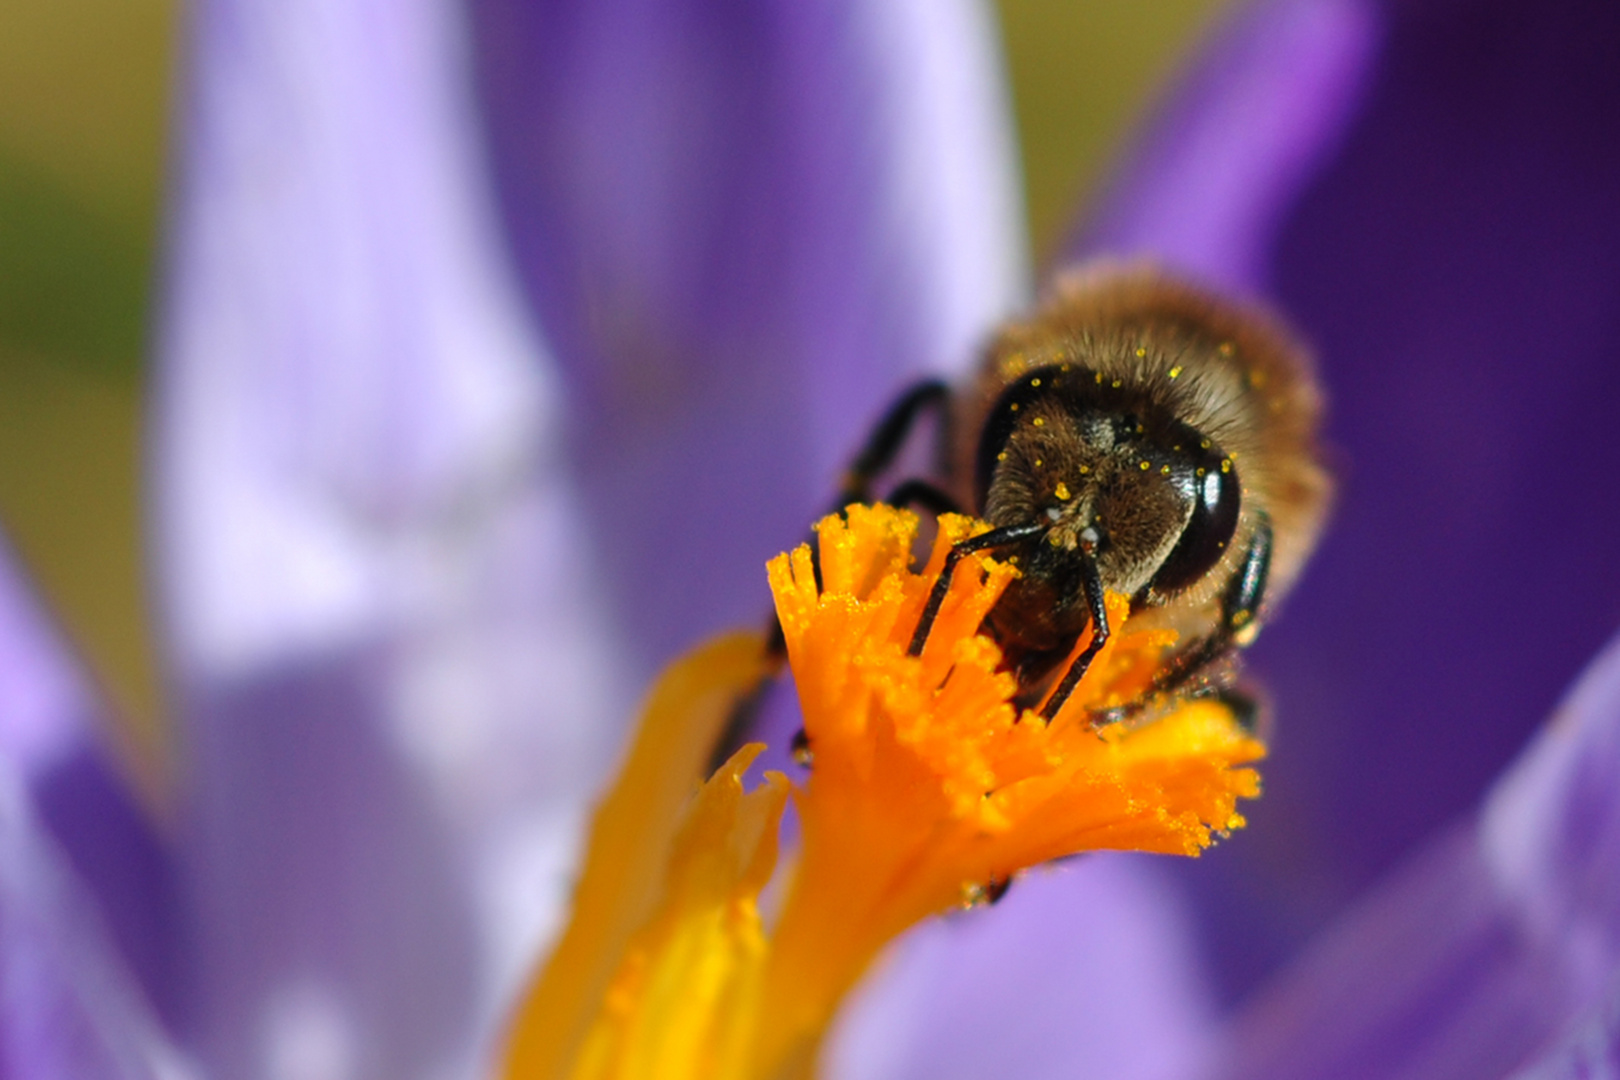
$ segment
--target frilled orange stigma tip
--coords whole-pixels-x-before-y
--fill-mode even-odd
[[[1017,570],[984,555],[961,565],[920,658],[907,656],[907,645],[950,545],[989,527],[969,518],[945,516],[928,566],[919,574],[909,568],[916,516],[881,504],[826,518],[817,525],[822,586],[818,588],[808,545],[772,560],[768,570],[814,757],[810,778],[795,794],[803,836],[797,876],[777,927],[766,975],[765,1014],[774,1018],[760,1053],[761,1063],[811,1055],[835,1004],[882,946],[915,921],[981,895],[984,886],[1056,857],[1105,848],[1196,855],[1220,834],[1244,825],[1235,802],[1259,795],[1259,774],[1243,765],[1263,757],[1264,746],[1240,727],[1226,708],[1212,701],[1185,700],[1146,726],[1092,728],[1087,717],[1097,708],[1131,698],[1145,688],[1174,635],[1130,632],[1126,598],[1109,595],[1110,618],[1117,627],[1066,706],[1051,723],[1013,708],[1014,679],[996,669],[1000,651],[977,628]]]
[[[1259,794],[1259,776],[1246,766],[1265,752],[1216,702],[1183,701],[1144,727],[1092,729],[1092,710],[1133,697],[1148,685],[1174,636],[1130,631],[1124,597],[1107,598],[1116,631],[1054,722],[1013,709],[1014,679],[997,671],[999,649],[976,630],[1016,571],[983,555],[961,565],[920,658],[905,654],[927,595],[951,544],[987,527],[968,518],[946,516],[927,568],[910,570],[916,518],[893,508],[856,506],[819,524],[821,588],[807,546],[771,561],[769,573],[813,752],[813,769],[794,795],[801,822],[801,847],[774,925],[759,912],[758,897],[771,873],[787,781],[775,774],[747,793],[740,777],[758,748],[741,751],[693,796],[692,777],[735,704],[763,675],[759,640],[738,637],[710,642],[670,666],[653,692],[623,773],[598,810],[570,925],[515,1017],[505,1075],[539,1080],[800,1080],[813,1074],[818,1046],[839,1001],[883,947],[912,923],[983,895],[987,885],[1054,857],[1102,848],[1196,855],[1218,834],[1242,826],[1235,802]]]

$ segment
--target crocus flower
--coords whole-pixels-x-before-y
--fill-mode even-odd
[[[1102,597],[1116,631],[1093,652],[1084,636],[1074,646],[1091,660],[1085,674],[1052,714],[1014,707],[1019,679],[1000,668],[1001,651],[978,630],[1019,571],[984,552],[953,574],[945,570],[968,537],[991,531],[991,524],[958,514],[941,515],[927,561],[913,568],[919,521],[909,510],[879,504],[849,507],[816,523],[814,541],[770,560],[769,579],[803,718],[802,761],[814,772],[791,790],[798,829],[790,867],[777,873],[777,851],[790,784],[779,771],[745,792],[741,776],[766,747],[757,741],[740,748],[691,794],[692,781],[738,703],[754,692],[767,661],[761,634],[729,633],[698,647],[665,669],[651,694],[624,768],[593,818],[590,844],[567,927],[516,1014],[504,1075],[513,1079],[567,1075],[577,1080],[727,1080],[814,1075],[836,1009],[886,945],[927,917],[995,901],[1016,875],[1047,860],[1105,851],[1144,851],[1193,856],[1245,824],[1238,801],[1257,797],[1264,745],[1223,702],[1190,699],[1167,703],[1151,724],[1092,726],[1092,710],[1142,695],[1176,639],[1174,631],[1125,625],[1131,598],[1110,591]],[[779,910],[767,925],[759,911],[764,891],[778,888]],[[925,607],[931,630],[915,656],[909,648]]]
[[[763,610],[762,563],[796,541],[857,433],[908,374],[963,369],[986,328],[1028,300],[990,21],[973,3],[705,4],[202,0],[194,10],[153,414],[152,488],[164,634],[184,766],[168,819],[147,815],[108,762],[95,692],[13,570],[0,593],[0,1060],[17,1076],[464,1076],[487,1066],[512,995],[560,915],[585,805],[604,778],[631,702],[658,662],[686,642]],[[1615,362],[1620,14],[1593,2],[1270,0],[1239,10],[1166,102],[1069,251],[1149,255],[1231,290],[1271,296],[1318,345],[1343,463],[1339,518],[1287,612],[1255,650],[1281,725],[1251,830],[1194,866],[1100,857],[1021,883],[1001,906],[915,934],[850,1012],[832,1066],[841,1076],[1580,1076],[1615,1067],[1619,651],[1601,653],[1551,726],[1515,756],[1620,613],[1605,486]]]

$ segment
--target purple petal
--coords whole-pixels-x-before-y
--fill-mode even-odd
[[[921,373],[961,369],[996,319],[1022,302],[1024,270],[1007,113],[988,12],[974,0],[855,0],[715,5],[697,0],[618,0],[544,5],[505,0],[473,0],[481,81],[505,212],[531,296],[555,344],[571,396],[571,446],[583,483],[593,547],[611,570],[611,601],[642,669],[714,627],[758,620],[769,605],[759,568],[769,556],[802,538],[807,523],[826,506],[837,471],[890,395]]]
[[[1538,5],[1476,0],[1459,4],[1391,5],[1381,74],[1338,154],[1291,210],[1275,246],[1271,274],[1283,306],[1318,345],[1330,396],[1330,438],[1342,463],[1339,511],[1305,580],[1255,650],[1256,667],[1275,694],[1280,732],[1252,829],[1220,867],[1230,885],[1208,931],[1227,985],[1239,989],[1421,840],[1471,807],[1613,628],[1620,608],[1619,504],[1603,496],[1602,466],[1612,455],[1612,401],[1620,399],[1620,200],[1620,142],[1613,137],[1620,108],[1620,7],[1570,0]]]
[[[1088,236],[1089,250],[1148,251],[1242,291],[1265,286],[1319,348],[1341,481],[1339,512],[1309,573],[1253,656],[1276,701],[1280,735],[1251,831],[1223,857],[1183,871],[1202,894],[1201,915],[1226,992],[1236,998],[1409,848],[1472,804],[1612,626],[1620,601],[1620,565],[1611,554],[1620,508],[1592,494],[1592,473],[1558,464],[1608,460],[1608,403],[1620,395],[1620,347],[1613,329],[1620,277],[1620,160],[1612,124],[1620,104],[1620,9],[1586,0],[1528,6],[1508,0],[1368,6],[1302,1],[1262,3],[1220,41],[1116,185]],[[1298,91],[1264,90],[1289,73],[1303,78]],[[1293,48],[1259,48],[1297,34]]]
[[[0,1076],[43,1080],[179,1080],[190,1073],[151,1015],[135,979],[124,967],[97,909],[101,907],[67,868],[62,855],[30,810],[27,784],[15,758],[0,755]],[[8,706],[18,702],[7,677]]]
[[[1264,0],[1244,6],[1219,30],[1164,102],[1067,248],[1070,258],[1148,258],[1240,294],[1264,291],[1272,276],[1273,247],[1304,193],[1337,158],[1376,76],[1387,21],[1378,6],[1363,0]],[[1288,767],[1296,705],[1285,700],[1279,709],[1284,724],[1279,756],[1267,765],[1267,797],[1253,815],[1255,827],[1212,857],[1173,870],[1195,891],[1221,989],[1235,998],[1325,916],[1320,877],[1326,873],[1309,862],[1288,827],[1294,820],[1300,785],[1274,784],[1272,773]],[[1265,646],[1286,629],[1269,631]]]
[[[84,671],[71,659],[60,632],[43,615],[10,550],[0,543],[0,759],[22,785],[42,824],[95,899],[114,940],[156,1007],[171,1019],[177,1002],[177,918],[173,856],[147,817],[103,739],[108,726],[102,703],[90,688]]]
[[[1553,1048],[1528,1067],[1513,1074],[1513,1080],[1598,1080],[1613,1076],[1620,1070],[1620,992],[1611,991],[1607,998],[1589,1010],[1587,1016]]]
[[[508,268],[483,177],[459,9],[448,0],[209,0],[194,8],[181,180],[158,392],[157,475],[166,608],[190,768],[186,807],[190,895],[199,952],[193,1035],[218,1075],[463,1075],[489,1049],[482,1040],[564,901],[581,811],[604,772],[631,695],[595,602],[600,580],[574,526],[574,491],[558,466],[554,377]]]
[[[1592,1034],[1581,1029],[1582,1018],[1608,1001],[1620,976],[1620,641],[1618,637],[1594,663],[1560,711],[1493,791],[1474,826],[1453,830],[1354,911],[1267,991],[1242,1019],[1227,1076],[1250,1078],[1503,1078],[1546,1052],[1565,1059]]]
[[[1021,879],[997,908],[935,921],[907,937],[861,995],[832,1043],[830,1075],[843,1080],[970,1080],[1002,1076],[1030,1080],[1093,1076],[1125,1080],[1185,1080],[1198,1074],[1212,1044],[1215,1012],[1197,957],[1188,917],[1163,871],[1163,860],[1142,856],[1098,855]],[[871,998],[889,1003],[873,1008]]]
[[[1275,234],[1303,189],[1338,148],[1369,81],[1379,35],[1379,15],[1369,0],[1267,0],[1249,5],[1207,47],[1201,60],[1183,79],[1112,180],[1071,249],[1072,256],[1147,257],[1231,289],[1254,292],[1266,285]]]

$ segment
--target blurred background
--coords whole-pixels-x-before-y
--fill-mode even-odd
[[[173,0],[5,0],[0,5],[0,522],[127,724],[128,749],[147,783],[161,775],[164,760],[161,694],[149,636],[139,501],[143,370],[162,249],[163,200],[181,6]],[[1021,142],[1030,228],[1037,260],[1051,249],[1078,205],[1099,180],[1118,144],[1189,46],[1223,5],[1217,0],[999,0]]]

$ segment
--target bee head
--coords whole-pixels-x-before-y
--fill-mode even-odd
[[[1165,410],[1143,392],[1111,385],[1083,367],[1035,369],[1008,387],[992,411],[980,446],[980,496],[986,519],[998,526],[1035,522],[1046,526],[1023,557],[1025,577],[1048,578],[1059,594],[1070,585],[1064,565],[1078,559],[1093,559],[1105,588],[1130,595],[1168,596],[1201,579],[1222,557],[1236,527],[1241,496],[1235,464],[1213,441]]]

